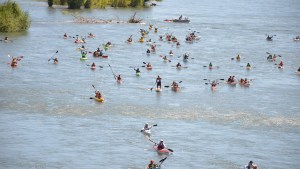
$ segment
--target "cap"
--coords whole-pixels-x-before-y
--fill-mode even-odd
[[[159,140],[162,142],[163,142],[163,139]]]

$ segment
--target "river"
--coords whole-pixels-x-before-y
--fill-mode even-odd
[[[174,151],[163,164],[163,169],[195,169],[200,168],[213,169],[217,168],[236,169],[241,168],[251,160],[261,169],[273,169],[298,168],[300,164],[300,76],[295,72],[300,65],[300,42],[294,42],[293,38],[300,34],[299,12],[300,2],[296,0],[279,1],[269,0],[264,1],[254,0],[238,1],[234,0],[196,1],[165,0],[157,3],[155,7],[143,9],[135,9],[69,10],[62,7],[49,8],[45,2],[26,0],[17,0],[23,9],[28,11],[32,22],[29,31],[21,33],[0,33],[1,40],[6,36],[14,41],[7,43],[0,42],[0,73],[1,77],[0,90],[0,168],[10,169],[39,168],[56,168],[65,169],[78,168],[143,169],[151,159],[158,161],[166,156],[157,154],[152,148],[153,144],[139,131],[145,123],[158,125],[152,129],[151,140],[158,141],[163,138],[166,145]],[[86,46],[88,51],[93,51],[104,43],[111,41],[113,45],[106,53],[109,59],[94,58],[89,53],[87,61],[80,61],[81,53],[75,49],[81,46],[73,43],[75,35],[87,36],[91,31],[96,37],[92,39],[87,38]],[[145,24],[89,24],[75,23],[73,15],[95,18],[128,20],[136,11]],[[206,79],[225,79],[232,75],[241,78],[251,79],[250,87],[230,86],[221,80],[216,91],[211,90]],[[158,44],[156,53],[146,56],[146,50],[150,47],[143,43],[138,43],[140,29],[148,29],[150,23],[158,28],[158,33],[150,32],[146,39],[151,39]],[[171,85],[172,81],[180,81],[181,90],[175,93],[166,87],[159,93],[149,90],[153,86],[158,75],[162,76],[162,86]],[[181,44],[178,49],[173,43],[158,40],[159,36],[171,33],[179,39]],[[185,43],[185,37],[189,31],[199,32],[201,39],[192,43]],[[149,71],[141,67],[141,76],[137,77],[131,66],[144,66],[143,62],[151,62],[153,70]],[[90,99],[95,91],[92,85],[103,93],[106,100],[103,104]],[[181,14],[190,18],[190,23],[169,23],[162,20],[178,18]],[[15,56],[24,56],[15,69],[10,67],[8,54]],[[124,83],[117,84],[108,65],[110,64],[114,73],[123,75]],[[167,55],[169,50],[173,50],[175,56],[168,56],[170,63],[164,63],[159,55]],[[277,62],[268,62],[266,52],[278,54]],[[104,67],[92,71],[88,65],[93,62]],[[56,53],[60,64],[54,65],[49,59]],[[190,53],[189,62],[182,62],[183,53]],[[275,64],[282,60],[285,64],[285,69],[278,69]],[[179,62],[189,68],[178,70],[174,66]],[[265,41],[265,34],[275,35],[272,41]],[[206,67],[210,62],[219,68],[210,70]],[[124,43],[133,34],[134,44]],[[230,60],[238,54],[241,56],[241,61]],[[250,70],[244,69],[248,62],[254,67]],[[68,39],[63,39],[63,33],[73,36]]]

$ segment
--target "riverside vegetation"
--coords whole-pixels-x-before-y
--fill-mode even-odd
[[[60,5],[68,5],[68,8],[71,9],[78,9],[82,7],[80,6],[84,6],[84,8],[104,8],[108,6],[115,7],[146,7],[147,2],[149,2],[149,0],[48,0],[48,4],[51,8],[53,4]],[[162,0],[158,0],[156,1],[160,1]]]
[[[30,20],[29,17],[28,12],[24,12],[19,6],[16,2],[7,1],[5,2],[0,4],[0,32],[18,32],[25,31],[29,28],[30,24]]]

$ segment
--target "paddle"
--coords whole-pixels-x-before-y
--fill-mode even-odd
[[[149,138],[149,141],[155,144],[155,145],[159,145],[158,144]],[[170,152],[174,152],[172,149],[168,148],[168,149]]]
[[[170,86],[168,85],[163,87],[169,88],[168,87],[172,86],[171,84]],[[180,83],[182,83],[182,81],[177,82]]]
[[[156,81],[152,88],[149,89],[152,91],[157,82]]]
[[[95,93],[97,91],[94,85],[91,86],[95,89]],[[94,99],[94,97],[90,97],[90,99]]]
[[[56,54],[59,52],[57,50],[56,53],[49,59],[48,60],[49,62],[52,58],[53,60],[53,58],[55,55]]]
[[[155,126],[157,126],[157,124],[155,124],[150,127],[148,128],[150,129]],[[139,132],[143,132],[145,130],[143,129]]]
[[[161,163],[157,166],[161,167],[162,163],[168,158],[166,157],[162,159],[158,162]]]
[[[113,71],[111,66],[109,65],[111,64],[108,64],[110,68],[113,75],[114,75],[114,79],[116,80],[116,76],[117,77]]]
[[[165,59],[163,55],[160,55],[160,57],[169,62],[170,62],[172,61],[167,58]]]

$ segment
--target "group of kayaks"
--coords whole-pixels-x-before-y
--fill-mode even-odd
[[[147,125],[149,124],[147,122],[144,127],[140,130],[146,137],[151,142],[155,144],[152,147],[154,151],[155,151],[160,155],[169,155],[174,152],[172,149],[166,147],[163,142],[163,140],[159,140],[161,141],[158,143],[157,143],[150,139],[151,135],[151,131],[152,127],[157,126],[157,124],[155,124],[151,126]],[[152,165],[156,167],[154,168],[150,168],[153,169],[160,169],[162,163],[167,157],[164,158],[164,159],[160,161],[160,165]],[[160,146],[162,146],[163,144],[163,147]],[[152,159],[151,161],[153,162]]]

